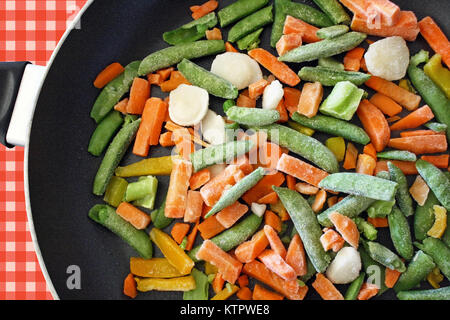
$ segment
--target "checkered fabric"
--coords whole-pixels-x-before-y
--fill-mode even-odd
[[[29,230],[25,206],[24,183],[24,148],[18,147],[10,150],[0,145],[0,300],[27,299],[52,299],[39,266]],[[68,25],[86,2],[86,0],[0,0],[0,61],[28,61],[40,65],[46,65],[53,51]]]

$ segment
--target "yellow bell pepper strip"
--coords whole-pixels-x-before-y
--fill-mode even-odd
[[[447,210],[443,207],[438,205],[434,205],[433,208],[433,212],[435,216],[435,218],[433,226],[428,230],[427,235],[431,237],[437,238],[441,238],[445,231],[447,227]]]
[[[344,139],[341,137],[333,137],[326,140],[325,144],[333,153],[338,161],[339,162],[344,160],[344,159],[346,148]]]
[[[165,156],[167,157],[151,158],[145,159],[127,166],[123,167],[118,167],[115,172],[116,176],[123,177],[129,177],[151,175],[170,175],[172,168],[172,161],[176,156]]]
[[[227,283],[227,284],[224,288],[224,289],[219,292],[213,297],[212,296],[211,300],[226,300],[229,298],[239,290],[239,288],[238,286]]]
[[[204,267],[205,269],[205,273],[208,275],[212,274],[216,274],[218,272],[218,268],[210,263],[209,262],[205,262],[205,266]]]
[[[153,228],[150,232],[150,237],[153,242],[157,245],[169,262],[171,264],[182,274],[189,274],[194,266],[194,263],[190,257],[185,253],[183,249],[179,247],[177,243],[167,234],[157,228]]]
[[[441,64],[441,56],[438,54],[436,54],[425,64],[424,69],[425,74],[444,92],[448,99],[450,99],[450,70],[445,67]]]
[[[154,290],[159,291],[183,291],[183,292],[192,290],[196,288],[196,284],[195,280],[193,276],[189,275],[189,276],[174,278],[167,279],[155,278],[141,278],[135,277],[137,285],[137,290],[141,292],[146,292]]]
[[[172,278],[181,277],[187,274],[180,273],[176,268],[172,266],[166,258],[158,258],[146,259],[135,257],[130,257],[130,272],[134,275],[139,277],[154,278]]]
[[[431,286],[436,289],[440,288],[440,281],[441,283],[444,279],[444,277],[440,272],[439,268],[435,267],[427,276],[427,280]]]
[[[312,136],[315,132],[316,131],[312,129],[297,123],[297,122],[292,121],[288,121],[288,126],[297,131],[308,136]]]
[[[122,201],[124,196],[127,189],[128,183],[125,179],[119,177],[113,176],[110,181],[107,187],[105,192],[104,201],[114,207],[117,207]]]

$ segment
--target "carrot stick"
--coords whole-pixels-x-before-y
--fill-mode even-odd
[[[320,189],[307,183],[304,183],[300,182],[295,185],[295,190],[299,192],[300,193],[308,195],[314,195],[318,193],[319,190]]]
[[[212,28],[214,29],[208,30],[205,33],[207,41],[208,40],[222,40],[222,34],[220,30],[221,29],[216,28]]]
[[[239,52],[238,50],[234,48],[234,47],[230,42],[226,42],[225,45],[226,52]]]
[[[195,242],[198,231],[199,221],[198,219],[197,221],[193,228],[191,232],[188,236],[187,239],[187,243],[185,249],[185,250],[189,251],[192,249]]]
[[[178,71],[172,71],[170,75],[170,79],[161,83],[160,88],[161,86],[161,91],[165,92],[169,92],[175,90],[179,85],[184,84],[190,85],[191,83]]]
[[[285,298],[281,295],[266,289],[263,287],[257,284],[256,283],[253,291],[252,300],[282,300]]]
[[[210,172],[207,168],[205,168],[193,174],[189,182],[191,191],[192,190],[194,190],[198,189],[209,181],[211,177]]]
[[[282,90],[284,90],[284,94],[285,106],[291,116],[292,116],[293,113],[297,111],[300,98],[301,94],[301,91],[297,89],[288,87],[286,87]]]
[[[293,268],[285,262],[283,258],[275,251],[270,249],[267,249],[261,253],[258,257],[259,260],[264,263],[267,268],[282,278],[288,281],[296,279],[296,274]]]
[[[421,100],[420,96],[412,93],[407,90],[400,87],[392,82],[386,80],[372,75],[370,79],[364,83],[374,90],[383,94],[387,96],[410,111],[414,110],[418,107]]]
[[[171,231],[172,238],[179,244],[181,244],[184,238],[188,233],[190,228],[190,225],[185,223],[175,223]]]
[[[294,177],[290,175],[286,175],[286,177],[287,187],[291,190],[295,190],[296,181],[295,177]]]
[[[372,143],[370,143],[363,147],[363,153],[370,156],[376,160],[377,160],[377,153],[375,149],[375,148]]]
[[[160,86],[163,81],[161,78],[161,75],[156,73],[152,73],[147,76],[148,82],[152,85],[156,85]]]
[[[178,152],[185,160],[190,161],[190,154],[195,151],[194,143],[192,142],[190,133],[189,132],[187,128],[183,128],[173,131],[173,140],[175,143]]]
[[[280,119],[276,122],[280,123],[287,122],[289,119],[288,113],[286,108],[285,106],[284,99],[281,99],[279,103],[276,108],[280,115]]]
[[[282,82],[288,85],[292,86],[296,86],[300,81],[300,79],[294,71],[289,68],[286,64],[280,61],[273,55],[269,52],[264,49],[260,48],[256,48],[248,52],[248,55],[254,59],[273,74],[277,78]]]
[[[342,295],[336,288],[330,280],[325,277],[322,273],[316,273],[316,278],[312,285],[319,295],[325,300],[344,300],[344,297]]]
[[[417,154],[434,153],[446,152],[447,148],[447,144],[446,135],[439,135],[417,136],[390,139],[388,145],[388,146],[395,149],[404,150],[410,151]]]
[[[226,229],[222,224],[217,221],[216,215],[213,215],[204,220],[203,222],[199,224],[198,228],[203,239],[209,239],[220,233]]]
[[[255,108],[256,106],[256,100],[254,99],[252,99],[245,95],[242,94],[241,93],[236,101],[236,106],[243,107],[251,108]]]
[[[269,242],[271,248],[284,259],[287,253],[285,248],[277,233],[274,228],[268,225],[264,225],[264,232]]]
[[[260,253],[264,251],[269,244],[269,242],[264,232],[264,230],[260,230],[252,236],[251,240],[244,242],[237,247],[235,251],[236,258],[240,261],[244,263],[248,263],[254,260]]]
[[[129,297],[133,298],[134,299],[137,295],[137,285],[133,275],[131,273],[129,274],[128,274],[124,281],[123,289],[123,293]]]
[[[199,191],[188,190],[187,200],[186,205],[186,209],[184,217],[184,222],[189,222],[191,223],[196,222],[200,219],[202,211],[203,205],[203,200]]]
[[[195,10],[192,14],[192,18],[195,20],[196,20],[206,15],[215,10],[218,6],[218,1],[214,0],[209,0],[201,5],[197,8]]]
[[[347,242],[356,249],[358,248],[360,235],[355,222],[352,219],[337,212],[332,212],[329,216],[331,222],[335,225],[336,229],[346,242]]]
[[[244,194],[241,198],[249,205],[256,201],[262,197],[272,192],[273,192],[272,186],[281,186],[285,180],[285,176],[280,172],[276,172],[275,174],[267,175],[262,179],[251,189]]]
[[[145,229],[149,224],[151,220],[150,216],[129,203],[123,202],[116,208],[116,213],[131,224],[137,229]]]
[[[324,231],[324,232],[320,238],[320,241],[325,251],[327,251],[331,249],[335,252],[338,252],[343,246],[345,242],[345,240],[334,230],[329,228]]]
[[[127,114],[127,106],[129,99],[127,98],[125,98],[119,102],[114,106],[114,110],[118,111],[125,115]]]
[[[241,300],[252,300],[252,291],[247,287],[241,287],[236,294],[237,297]]]
[[[271,142],[267,142],[259,146],[258,154],[259,156],[259,162],[262,167],[269,169],[275,169],[278,161],[283,153],[283,149],[279,146],[278,145]]]
[[[388,219],[386,218],[374,218],[368,217],[367,220],[370,223],[375,227],[378,228],[387,227],[389,226]]]
[[[163,147],[170,147],[175,145],[175,144],[172,139],[172,132],[168,131],[160,135],[159,144]]]
[[[313,204],[311,206],[312,210],[316,213],[322,210],[323,207],[326,201],[327,195],[326,191],[322,189],[320,190],[319,190],[315,197]]]
[[[304,42],[309,43],[317,42],[322,40],[316,34],[319,29],[299,19],[293,17],[287,14],[285,21],[283,30],[283,34],[286,35],[295,34],[299,34]]]
[[[354,145],[352,143],[348,142],[346,152],[344,161],[343,166],[344,169],[348,170],[356,168],[356,166],[358,151]]]
[[[376,161],[372,156],[365,154],[361,154],[358,156],[358,160],[356,168],[356,173],[359,173],[369,175],[373,175],[376,165]]]
[[[298,107],[298,112],[310,118],[316,115],[323,97],[323,88],[320,82],[316,82],[312,83],[305,83],[303,87],[302,93],[299,100]]]
[[[220,198],[227,187],[228,186],[232,186],[237,183],[236,177],[241,177],[239,176],[244,175],[242,171],[239,167],[233,165],[229,165],[218,175],[205,184],[200,190],[203,199],[206,205],[213,206]],[[251,202],[255,202],[257,199],[256,200]]]
[[[159,76],[160,74],[160,78],[162,82],[166,81],[175,69],[173,68],[175,67],[168,67],[170,68],[161,69],[157,71],[156,71]]]
[[[211,285],[213,290],[216,294],[222,290],[225,283],[225,281],[222,277],[220,273],[218,271],[215,276],[213,281]]]
[[[276,44],[276,49],[279,56],[281,56],[290,51],[302,45],[302,34],[300,33],[291,33],[289,34],[285,34],[280,38]]]
[[[385,114],[391,117],[401,112],[402,111],[402,107],[393,100],[385,95],[381,93],[375,93],[370,99],[369,101],[378,108]]]
[[[405,161],[394,160],[390,160],[393,164],[399,168],[405,175],[411,175],[418,174],[418,172],[415,166],[415,162]],[[383,160],[382,161],[378,161],[375,170],[374,174],[376,175],[378,172],[383,171],[388,171],[387,162],[389,161]]]
[[[130,96],[129,101],[127,105],[127,114],[135,114],[139,115],[142,114],[145,105],[147,100],[150,96],[150,85],[147,80],[139,78],[135,78],[131,87],[130,92]]]
[[[446,65],[450,68],[450,43],[448,39],[441,29],[431,17],[427,16],[421,20],[418,24],[420,29],[420,32],[425,39],[431,47],[435,52],[441,55],[442,59]]]
[[[159,98],[149,98],[145,104],[142,116],[142,120],[137,133],[133,149],[133,153],[140,156],[145,157],[148,155],[150,145],[157,145],[159,141],[159,136],[164,118],[167,111],[167,105]]]
[[[189,184],[189,180],[191,176],[192,172],[192,164],[188,161],[183,160],[179,159],[173,159],[173,166],[170,178],[168,191],[166,199],[165,216],[169,218],[180,218],[184,217],[185,209],[186,209],[187,193]]]
[[[238,280],[238,284],[240,287],[244,287],[248,286],[249,282],[248,276],[244,274],[240,276],[239,276]]]
[[[187,129],[189,130],[191,136],[191,140],[197,144],[201,145],[204,147],[208,147],[211,145],[207,143],[196,137],[192,128]],[[174,131],[182,128],[184,128],[176,124],[169,120],[169,121],[166,122],[165,128],[170,131]]]
[[[380,110],[373,105],[366,99],[361,101],[361,102],[357,110],[357,114],[362,123],[365,130],[369,136],[373,145],[378,152],[381,152],[386,146],[389,142],[390,134],[390,130],[387,122],[384,116]]]
[[[257,202],[257,203],[262,204],[274,204],[278,201],[278,197],[276,192],[272,192],[260,198]]]
[[[395,25],[398,21],[400,17],[400,7],[388,0],[372,0],[369,5],[368,10],[374,10],[379,14],[380,14],[382,21],[383,21],[389,26],[391,26]]]
[[[398,280],[401,274],[401,272],[397,271],[397,270],[386,267],[385,272],[385,283],[386,287],[391,288],[393,288],[396,283]]]
[[[400,137],[404,137],[419,136],[435,135],[440,134],[446,134],[442,132],[436,132],[432,130],[415,130],[413,131],[406,131],[400,132]]]
[[[249,85],[248,89],[249,91],[249,98],[257,100],[263,93],[265,88],[269,83],[267,80],[263,79]]]
[[[282,228],[282,222],[279,216],[277,215],[273,212],[269,210],[266,210],[264,216],[264,221],[265,225],[268,225],[278,232],[281,232]]]
[[[290,243],[288,248],[287,253],[285,260],[295,271],[297,276],[304,276],[307,272],[307,263],[306,256],[303,244],[299,235],[295,234]]]
[[[434,156],[428,155],[423,155],[421,158],[421,159],[433,164],[434,165],[439,168],[447,168],[449,165],[449,158],[450,156],[448,154],[444,154],[442,155],[438,155]]]
[[[358,300],[368,300],[373,297],[378,293],[379,289],[375,284],[370,284],[366,282],[365,282],[362,286],[359,293],[357,297]]]
[[[297,158],[290,156],[286,154],[282,154],[277,164],[277,170],[285,173],[308,183],[314,186],[318,187],[321,180],[328,176],[328,173],[305,162]]]
[[[415,128],[425,123],[434,118],[434,115],[431,109],[428,105],[426,105],[412,112],[389,127],[391,131],[408,129]]]
[[[388,123],[391,123],[397,121],[401,119],[401,117],[400,117],[396,115],[397,116],[390,117],[386,119]]]
[[[360,47],[357,47],[347,52],[345,56],[343,61],[344,63],[344,69],[348,71],[359,71],[361,66],[361,61],[364,55],[365,49]]]
[[[100,89],[104,87],[111,81],[121,74],[125,70],[123,66],[120,63],[114,62],[101,71],[96,78],[93,84],[96,88]]]
[[[236,202],[229,206],[225,208],[216,214],[217,221],[222,224],[225,228],[230,228],[235,223],[248,211],[248,207],[246,205],[242,204],[238,201],[236,201]]]

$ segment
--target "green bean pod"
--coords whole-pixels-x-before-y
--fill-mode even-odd
[[[364,145],[368,144],[370,142],[370,138],[364,130],[358,126],[343,120],[332,117],[319,114],[311,118],[309,118],[296,112],[292,116],[292,120],[293,120],[302,125],[315,130],[327,133],[331,135],[343,137],[345,139]]]
[[[415,162],[417,159],[416,155],[413,153],[408,151],[398,150],[388,150],[390,151],[377,152],[377,157],[381,159],[397,160],[404,161],[411,161]]]
[[[389,269],[394,269],[400,272],[404,272],[406,269],[406,267],[402,260],[393,252],[386,247],[376,242],[371,241],[367,241],[361,240],[364,246],[364,248],[372,259],[386,267],[391,268]]]
[[[346,292],[344,297],[346,301],[347,300],[356,300],[360,290],[364,282],[365,274],[364,272],[361,272],[359,276],[351,283]]]
[[[345,24],[350,24],[351,20],[350,16],[347,13],[340,3],[336,0],[313,0],[322,11],[325,12],[328,17],[336,24],[344,23]]]
[[[417,247],[432,257],[433,260],[442,273],[450,280],[450,249],[442,240],[435,238],[429,237],[423,240],[422,244],[415,243],[416,247]]]
[[[436,132],[445,132],[447,129],[447,125],[442,123],[434,122],[429,122],[424,125],[425,126],[430,129]]]
[[[134,61],[126,66],[124,72],[118,76],[104,87],[97,98],[94,104],[90,113],[91,118],[95,120],[96,123],[100,123],[110,112],[113,108],[119,101],[130,89],[134,78],[138,76],[138,69],[141,62],[139,61]]]
[[[415,238],[420,241],[424,240],[427,236],[427,232],[433,225],[435,220],[435,216],[433,210],[433,205],[439,205],[439,201],[430,189],[427,199],[423,206],[418,205],[415,212],[414,217],[414,230]]]
[[[391,180],[398,184],[397,191],[395,197],[398,205],[401,211],[406,217],[410,216],[414,214],[413,201],[410,195],[408,187],[408,183],[406,177],[402,171],[396,166],[392,162],[388,161],[388,168]]]
[[[196,20],[194,20],[174,30],[163,33],[163,38],[168,44],[172,45],[176,45],[184,43],[193,42],[202,38],[205,37],[206,30],[213,28],[218,22],[215,12],[212,12]]]
[[[271,124],[276,122],[280,119],[280,115],[278,111],[274,110],[258,108],[249,108],[233,106],[229,109],[226,113],[229,119],[243,125],[252,126],[262,126]]]
[[[103,200],[109,204],[114,207],[118,207],[121,202],[123,201],[128,184],[128,182],[124,179],[119,177],[113,176],[110,181],[106,189],[104,198]]]
[[[95,156],[99,156],[105,149],[113,136],[123,123],[123,119],[120,113],[116,111],[112,111],[99,123],[92,135],[89,144],[88,148],[88,152]]]
[[[434,193],[439,202],[445,207],[447,211],[450,211],[450,179],[442,171],[432,164],[421,159],[416,162],[416,167],[420,175],[425,181],[430,188]]]
[[[174,219],[171,218],[167,218],[164,213],[165,209],[165,199],[161,206],[157,209],[151,212],[151,219],[153,224],[155,228],[159,229],[163,229],[170,225]]]
[[[421,290],[405,291],[401,291],[397,293],[397,298],[400,300],[450,300],[450,286],[446,287],[445,287],[437,289]]]
[[[113,208],[107,205],[95,205],[89,212],[89,217],[96,222],[102,225],[110,230],[121,238],[136,250],[142,258],[150,259],[153,254],[152,244],[149,235],[143,230],[138,230],[118,215]]]
[[[358,252],[359,251],[363,268],[367,276],[368,280],[372,277],[376,277],[376,271],[378,270],[380,273],[379,283],[376,283],[379,288],[380,288],[377,294],[379,296],[389,289],[385,284],[385,274],[386,269],[384,266],[372,259],[363,246],[359,246]]]
[[[316,33],[317,37],[321,39],[331,39],[344,34],[348,32],[350,28],[346,25],[337,25],[333,26],[319,29]]]
[[[305,66],[297,73],[302,80],[312,82],[319,82],[325,86],[335,86],[338,82],[345,81],[349,81],[358,86],[363,84],[372,77],[368,74],[360,72],[348,71],[341,70],[324,66],[311,67]]]
[[[259,167],[253,171],[253,172],[246,176],[225,192],[223,193],[221,197],[218,201],[210,210],[205,216],[205,219],[211,216],[236,202],[243,194],[254,186],[263,178],[265,174],[265,170],[261,167]]]
[[[227,26],[251,14],[265,6],[270,1],[266,0],[238,0],[227,6],[218,11],[218,17],[222,28]]]
[[[138,72],[139,76],[143,76],[158,70],[169,67],[178,63],[185,59],[190,59],[199,58],[205,56],[214,55],[225,51],[225,44],[223,40],[201,40],[199,41],[191,42],[169,47],[155,52],[143,59],[139,66],[139,70]]]
[[[291,151],[301,156],[317,165],[319,167],[328,172],[339,172],[339,165],[334,154],[325,146],[317,140],[285,126],[277,124],[271,124],[271,125],[259,127],[249,127],[254,130],[266,132],[269,138],[272,142],[276,143],[282,147],[288,148]]]
[[[255,48],[259,45],[260,41],[260,36],[264,28],[261,28],[245,36],[237,41],[237,45],[240,51],[241,50],[250,50]]]
[[[333,212],[338,212],[341,214],[350,218],[355,218],[361,213],[367,209],[376,200],[361,196],[349,195],[342,200],[338,202],[334,205],[321,213],[317,217],[320,224],[325,227],[332,227],[333,225],[328,216]]]
[[[412,241],[411,234],[408,222],[404,214],[395,206],[394,206],[391,213],[388,216],[389,228],[390,232],[390,236],[396,250],[404,259],[409,260],[413,257],[414,251]]]
[[[259,10],[248,16],[238,22],[229,30],[228,35],[228,41],[235,42],[240,39],[249,34],[273,22],[273,14],[272,12],[273,6],[271,5]]]
[[[243,220],[232,227],[226,230],[220,234],[210,239],[214,243],[220,248],[225,251],[228,251],[234,248],[246,240],[256,232],[260,225],[264,217],[260,217],[254,214],[250,214]],[[188,256],[195,262],[199,261],[196,257],[196,255],[201,246],[200,245],[190,250]]]
[[[352,31],[332,39],[327,39],[317,42],[303,45],[288,52],[279,58],[280,61],[287,62],[294,62],[298,63],[316,60],[319,58],[333,56],[350,50],[358,46],[363,41],[366,39],[367,35],[362,33]]]
[[[208,276],[207,276],[202,272],[198,270],[195,268],[193,268],[191,274],[194,278],[196,283],[196,288],[192,290],[188,291],[183,292],[183,300],[208,300],[209,288]]]
[[[231,82],[212,73],[192,62],[184,58],[177,66],[178,69],[189,82],[196,86],[203,88],[213,95],[221,98],[228,99],[234,99],[239,95],[238,90]]]
[[[330,255],[324,250],[320,240],[322,233],[321,227],[317,221],[316,216],[307,202],[301,195],[301,194],[293,190],[273,186],[272,188],[277,194],[282,203],[288,212],[291,219],[303,242],[306,251],[317,272],[325,272],[331,260]]]
[[[418,250],[411,261],[408,266],[405,272],[401,274],[401,275],[394,287],[394,289],[396,292],[408,290],[417,287],[436,266],[431,257],[423,252],[424,251]]]
[[[447,221],[447,227],[442,236],[441,239],[449,248],[450,246],[450,213],[448,210],[447,213],[447,218],[446,223]]]
[[[96,195],[103,195],[110,180],[114,173],[114,171],[122,159],[135,136],[141,122],[141,118],[137,120],[124,125],[119,132],[118,132],[109,146],[104,156],[94,180],[93,187],[93,193]]]

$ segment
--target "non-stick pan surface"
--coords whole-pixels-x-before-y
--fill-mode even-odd
[[[50,278],[57,293],[61,299],[123,299],[122,288],[124,278],[129,272],[129,258],[136,255],[133,249],[112,233],[90,220],[87,215],[90,208],[103,200],[92,195],[92,182],[101,160],[87,153],[88,141],[95,127],[93,120],[89,117],[90,110],[99,91],[92,86],[93,79],[104,66],[116,60],[124,64],[141,59],[150,53],[167,46],[162,39],[162,33],[190,21],[189,7],[203,1],[173,0],[160,1],[146,0],[96,0],[85,12],[81,20],[81,28],[72,31],[55,58],[42,89],[33,120],[29,145],[28,164],[29,193],[33,219],[38,242]],[[429,15],[435,19],[447,35],[450,35],[449,17],[450,0],[395,0],[403,10],[413,10],[419,19]],[[81,289],[69,289],[66,283],[68,266],[77,265],[81,271]],[[153,292],[139,295],[137,299],[180,299],[182,294]],[[159,178],[158,198],[156,204],[159,206],[168,186],[168,177]],[[409,46],[413,55],[421,48],[431,50],[419,34],[418,40]],[[150,157],[168,155],[171,151],[151,147]],[[210,107],[221,114],[222,100],[213,98]],[[268,48],[270,26],[264,29],[262,47]],[[133,163],[139,158],[129,152],[121,164]],[[382,231],[379,237],[383,243],[392,246],[386,231]],[[202,65],[209,68],[212,58],[195,60]],[[394,295],[391,290],[380,298],[393,299]],[[233,1],[220,0],[220,9]],[[308,298],[317,299],[315,292],[311,288]],[[162,96],[157,88],[152,88],[152,94]],[[293,70],[298,71],[301,65],[292,65]],[[303,1],[312,5],[312,1]],[[322,141],[325,136],[318,136]]]

